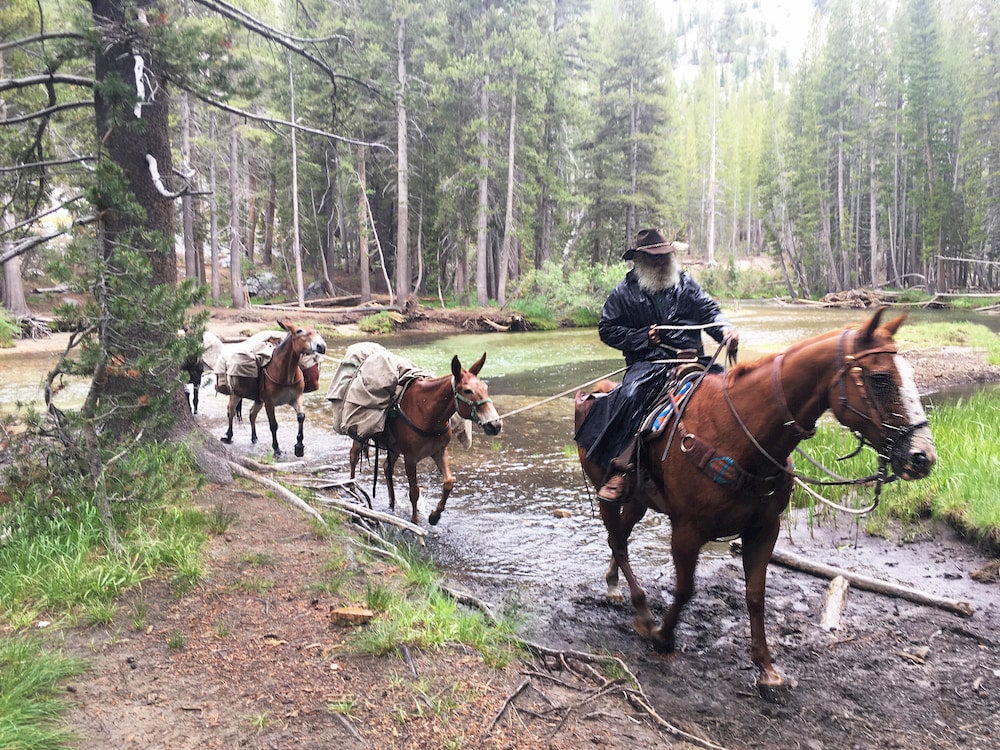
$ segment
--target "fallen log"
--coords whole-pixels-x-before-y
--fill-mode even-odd
[[[827,590],[819,622],[820,627],[827,630],[837,630],[841,628],[841,619],[843,611],[846,605],[849,586],[847,579],[841,575],[837,575],[832,580]]]
[[[904,585],[881,580],[814,561],[786,550],[775,548],[771,557],[771,561],[788,568],[830,579],[840,576],[857,588],[903,599],[919,604],[936,607],[964,617],[973,616],[975,609],[967,602],[954,600],[927,593]]]

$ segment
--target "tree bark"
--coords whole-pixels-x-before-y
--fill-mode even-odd
[[[229,181],[230,203],[229,229],[230,233],[230,287],[233,307],[238,310],[248,307],[242,278],[242,268],[243,250],[241,240],[239,213],[240,200],[238,174],[238,123],[235,114],[229,114]]]
[[[481,82],[480,101],[480,131],[478,135],[480,150],[478,185],[476,263],[476,304],[485,307],[489,301],[488,286],[488,253],[487,232],[488,188],[489,106],[489,97],[488,92],[489,76],[485,75]]]
[[[218,237],[218,213],[216,163],[216,127],[214,113],[209,113],[209,139],[210,143],[209,154],[209,236],[212,277],[211,278],[211,297],[214,305],[218,305],[221,298],[221,285],[220,252]]]
[[[296,286],[298,305],[304,305],[304,288],[301,253],[299,215],[297,156],[297,145],[296,130],[291,128],[291,167],[292,187],[291,191],[292,209],[292,253],[294,261]],[[290,122],[295,123],[295,103],[294,78],[290,59],[289,64],[290,103]]]
[[[506,287],[511,260],[514,231],[513,206],[515,169],[516,119],[516,80],[515,91],[511,95],[508,152],[507,189],[505,205],[505,214],[504,233],[498,271],[497,290],[497,303],[502,306],[506,304]]]
[[[365,146],[358,144],[356,148],[356,161],[359,184],[358,207],[359,247],[359,263],[361,302],[365,303],[372,299],[371,288],[368,225],[367,219],[366,180],[366,163]]]
[[[397,94],[396,98],[397,116],[397,220],[396,247],[396,286],[401,305],[405,305],[407,299],[410,295],[410,272],[408,243],[409,235],[408,176],[408,130],[407,111],[405,98],[407,91],[407,71],[405,51],[406,33],[406,17],[400,17],[397,21]]]

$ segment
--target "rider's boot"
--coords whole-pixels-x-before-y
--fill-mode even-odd
[[[618,502],[628,496],[630,490],[629,479],[635,471],[634,460],[636,445],[636,440],[632,439],[627,444],[622,453],[611,461],[606,479],[597,494],[600,499],[609,502]]]

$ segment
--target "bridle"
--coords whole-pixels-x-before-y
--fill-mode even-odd
[[[845,329],[837,341],[837,369],[834,376],[838,395],[837,408],[833,409],[835,414],[849,412],[872,424],[885,439],[880,450],[858,430],[851,430],[859,444],[853,452],[838,459],[842,460],[855,456],[867,445],[875,449],[878,459],[878,469],[874,474],[856,479],[844,479],[819,464],[796,447],[796,451],[835,480],[819,480],[801,475],[791,467],[791,462],[781,462],[762,446],[739,415],[729,393],[728,378],[724,379],[723,392],[730,411],[737,423],[756,449],[780,471],[790,476],[801,486],[818,499],[840,510],[861,515],[875,509],[879,502],[883,485],[900,479],[891,470],[891,456],[897,442],[907,437],[928,424],[926,420],[900,428],[886,423],[888,413],[883,405],[884,399],[879,391],[887,386],[865,370],[861,360],[879,354],[898,354],[894,346],[873,347],[853,354],[846,353],[848,338],[854,339],[856,329]],[[863,485],[876,482],[874,499],[868,507],[861,509],[848,508],[832,502],[807,487],[805,483],[822,486]],[[784,419],[784,425],[793,429],[800,440],[812,437],[816,431],[815,425],[807,428],[801,425],[789,409],[780,381],[781,353],[772,362],[772,384],[776,401]],[[852,375],[872,408],[872,413],[867,413],[854,406],[848,397],[846,384],[848,375]]]
[[[479,408],[484,405],[493,402],[492,398],[488,397],[474,401],[468,398],[458,392],[456,379],[452,377],[452,385],[456,408],[456,412],[465,419],[469,419],[475,424],[484,425],[479,416]],[[460,403],[467,404],[470,408],[470,415],[467,417],[461,413]]]
[[[484,424],[479,416],[479,407],[489,403],[493,403],[492,398],[488,397],[477,400],[470,399],[458,392],[456,379],[452,376],[452,387],[456,413],[464,419],[468,419],[479,426]],[[422,428],[414,423],[410,417],[403,412],[398,399],[390,409],[390,414],[398,416],[414,431],[425,438],[440,437],[446,434],[450,428],[447,419],[443,428],[438,430],[430,430]],[[463,415],[459,404],[467,404],[470,408],[469,416]]]

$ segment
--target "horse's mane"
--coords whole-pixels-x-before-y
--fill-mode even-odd
[[[740,363],[729,369],[727,373],[732,382],[736,382],[748,374],[757,370],[762,367],[771,365],[776,357],[783,353],[786,354],[795,352],[803,348],[814,344],[825,339],[840,335],[843,329],[836,329],[819,335],[796,342],[782,352],[773,353],[765,355],[756,360],[746,363]]]

